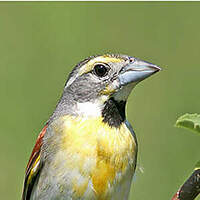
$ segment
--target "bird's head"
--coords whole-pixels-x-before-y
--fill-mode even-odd
[[[160,68],[155,65],[141,60],[136,58],[123,55],[110,55],[106,55],[90,57],[79,63],[72,71],[69,76],[65,86],[63,96],[61,100],[62,104],[71,102],[74,106],[73,112],[79,115],[88,116],[95,116],[104,115],[105,109],[113,113],[116,108],[120,112],[124,112],[124,118],[125,116],[125,105],[128,97],[131,91],[136,84],[160,70]]]

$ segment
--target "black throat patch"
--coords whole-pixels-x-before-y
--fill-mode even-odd
[[[118,128],[125,120],[125,109],[126,101],[122,101],[118,102],[113,99],[115,98],[110,98],[109,100],[105,102],[105,104],[104,108],[102,112],[103,122],[107,123],[109,126]]]

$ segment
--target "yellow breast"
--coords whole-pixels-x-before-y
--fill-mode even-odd
[[[63,124],[61,130],[59,122],[59,130],[57,125],[54,126],[55,133],[61,135],[61,139],[60,146],[62,154],[58,154],[57,157],[58,165],[62,155],[66,156],[65,166],[67,170],[76,171],[77,176],[74,175],[71,182],[78,196],[84,195],[90,184],[98,200],[99,199],[109,199],[105,197],[110,196],[110,191],[114,189],[115,185],[123,181],[123,178],[128,171],[133,170],[135,162],[136,148],[136,143],[130,131],[124,123],[118,128],[110,127],[102,121],[102,118],[78,118],[66,116],[61,119]],[[79,181],[80,175],[84,178]]]

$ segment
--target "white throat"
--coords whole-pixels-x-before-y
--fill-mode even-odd
[[[103,96],[103,97],[100,98],[102,99],[98,99],[92,102],[85,102],[81,103],[77,102],[76,107],[77,105],[77,113],[79,116],[90,117],[98,117],[102,115],[102,111],[104,106],[104,102],[109,98],[107,96]]]

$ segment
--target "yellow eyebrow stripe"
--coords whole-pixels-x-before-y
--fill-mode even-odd
[[[110,63],[108,62],[118,63],[124,61],[122,58],[118,58],[105,55],[106,56],[100,56],[95,58],[91,60],[83,66],[81,68],[79,74],[80,75],[84,74],[92,70],[93,67],[95,63]]]
[[[117,63],[117,62],[121,62],[124,60],[121,58],[112,57],[106,56],[101,56],[97,57],[89,61],[86,65],[92,65],[97,62],[101,62],[106,63],[112,62]]]

